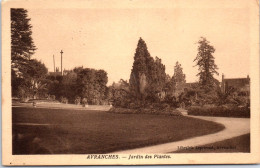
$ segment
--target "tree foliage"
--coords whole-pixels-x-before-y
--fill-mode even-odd
[[[177,85],[186,83],[186,79],[185,79],[186,77],[184,73],[183,72],[183,68],[182,68],[180,63],[177,61],[174,67],[174,73],[172,79],[176,86]]]
[[[24,79],[30,80],[32,91],[33,89],[33,97],[35,98],[40,92],[43,94],[47,92],[46,87],[47,84],[46,77],[48,71],[45,65],[41,62],[35,59],[31,59],[33,60],[29,60],[29,63],[27,68],[27,72],[23,74],[29,75],[24,77],[26,78]]]
[[[32,32],[31,28],[32,28],[31,24],[29,23],[30,19],[27,14],[27,10],[26,10],[22,8],[11,8],[11,51],[12,61],[18,60],[22,58],[25,59],[30,59],[30,57],[34,52],[34,50],[36,50],[32,37]]]
[[[157,57],[155,59],[151,57],[149,52],[148,51],[147,46],[145,42],[142,38],[140,38],[137,45],[136,52],[134,57],[134,61],[130,77],[130,90],[134,97],[138,99],[144,100],[147,98],[152,99],[160,92],[164,89],[167,77],[165,71],[165,67],[162,63],[161,61],[162,60]]]
[[[109,87],[109,91],[111,95],[111,99],[110,99],[115,107],[128,107],[131,103],[131,99],[133,98],[130,93],[129,90],[130,87],[128,81],[122,79],[118,82],[116,84],[115,82],[110,86]]]
[[[136,52],[134,57],[134,61],[130,77],[130,86],[131,90],[135,97],[139,98],[140,99],[144,97],[145,96],[145,92],[144,91],[146,87],[148,81],[147,76],[148,78],[148,64],[153,61],[151,55],[150,57],[150,53],[148,52],[146,44],[142,38],[140,38],[137,45]]]
[[[27,14],[27,10],[20,8],[11,8],[11,63],[12,93],[13,96],[24,97],[34,97],[46,91],[46,82],[45,78],[47,73],[47,69],[43,63],[34,59],[30,59],[32,55],[36,49],[32,37],[32,27],[30,23],[30,19]]]
[[[214,78],[214,74],[218,75],[217,69],[218,69],[217,65],[215,63],[215,59],[213,55],[213,54],[215,51],[215,49],[210,43],[206,38],[202,37],[201,38],[198,42],[199,46],[198,47],[198,52],[196,57],[194,60],[195,63],[196,61],[196,66],[198,66],[199,71],[200,72],[196,75],[199,76],[199,81],[202,86],[209,89],[210,88],[214,87],[216,84],[216,79]]]
[[[46,76],[48,71],[47,70],[46,66],[41,62],[35,59],[31,59],[19,64],[19,72],[23,75],[15,75],[15,73],[12,69],[12,92],[13,96],[16,96],[26,98],[24,97],[36,98],[40,95],[45,95],[43,94],[47,93],[47,87],[46,89],[47,83]]]
[[[86,103],[93,104],[101,104],[105,102],[103,101],[107,101],[107,96],[109,96],[108,89],[106,85],[108,81],[107,73],[103,70],[98,70],[87,68],[80,67],[76,67],[65,75],[61,76],[58,76],[50,83],[49,88],[49,94],[53,94],[54,95],[58,98],[64,97],[68,98],[69,102],[74,103],[76,98],[77,99],[84,100],[86,105]],[[49,77],[50,79],[54,77]]]
[[[78,90],[77,91],[79,96],[83,97],[81,98],[86,98],[90,103],[94,104],[98,104],[100,101],[105,99],[106,85],[108,81],[107,74],[104,70],[97,70],[86,68],[77,73],[77,86]]]
[[[169,77],[171,76],[167,74],[166,77],[166,81],[164,89],[166,92],[168,96],[172,97],[174,93],[175,87],[174,82],[172,77]]]
[[[161,59],[160,59],[157,57],[156,57],[154,62],[151,62],[150,69],[150,82],[149,91],[152,92],[158,93],[164,90],[167,79],[167,76],[165,72],[165,65],[163,65]]]
[[[58,97],[62,96],[68,98],[70,101],[71,102],[75,101],[76,96],[78,96],[77,89],[77,73],[74,71],[72,71],[68,73],[67,74],[62,76],[60,88],[60,95],[58,95]]]

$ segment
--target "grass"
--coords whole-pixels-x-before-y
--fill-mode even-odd
[[[13,128],[13,154],[79,154],[104,153],[141,147],[175,141],[217,132],[225,128],[224,126],[213,122],[192,118],[180,116],[149,115],[145,114],[116,114],[99,111],[90,111],[62,109],[31,108],[21,107],[13,107],[12,112]]]
[[[201,148],[195,148],[194,146],[194,149],[188,148],[187,150],[183,150],[183,149],[176,152],[174,153],[234,153],[232,152],[250,153],[250,134],[247,134],[236,137],[218,142],[205,145],[201,146],[198,146]]]

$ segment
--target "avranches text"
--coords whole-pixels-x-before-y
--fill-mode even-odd
[[[111,154],[89,154],[91,155],[87,155],[86,159],[126,159],[130,160],[137,159],[171,159],[171,155],[163,154],[158,154],[148,155],[146,154],[147,155],[142,155],[136,154],[138,155],[131,155],[131,153],[128,157],[124,156],[120,157],[119,155]]]

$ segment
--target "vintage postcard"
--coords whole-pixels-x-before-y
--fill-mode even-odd
[[[7,166],[22,165],[151,165],[187,164],[252,164],[260,162],[259,68],[259,2],[255,0],[163,0],[48,0],[3,0],[2,5],[2,143],[3,164]]]

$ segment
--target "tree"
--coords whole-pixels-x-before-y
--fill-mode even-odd
[[[36,98],[37,95],[38,97],[40,93],[41,94],[47,93],[47,87],[46,89],[47,83],[46,76],[48,71],[45,65],[41,62],[35,59],[31,59],[33,60],[29,60],[29,63],[27,68],[27,72],[23,74],[25,74],[27,75],[23,77],[26,79],[30,82],[33,98]]]
[[[14,91],[17,91],[16,96],[23,98],[28,98],[32,97],[35,98],[40,95],[44,95],[47,91],[47,83],[46,76],[48,71],[44,64],[39,61],[35,59],[32,59],[25,62],[25,65],[22,65],[20,69],[21,74],[23,74],[22,76],[18,76],[14,78],[12,78],[12,85],[13,89],[18,89]]]
[[[186,77],[184,73],[183,72],[183,68],[181,67],[181,63],[180,65],[178,61],[177,61],[174,68],[174,74],[172,78],[173,82],[175,86],[176,87],[177,87],[182,84],[186,83],[186,79],[185,79]]]
[[[141,38],[140,38],[137,46],[134,58],[134,61],[131,73],[129,83],[130,81],[130,86],[131,90],[136,97],[140,99],[145,97],[144,96],[145,92],[144,91],[146,87],[148,80],[147,82],[148,72],[148,68],[147,64],[149,61],[153,61],[151,57],[149,51],[148,53],[147,47],[145,41]]]
[[[196,75],[199,76],[199,82],[202,86],[204,88],[207,90],[209,90],[218,84],[216,84],[217,80],[214,78],[214,74],[219,75],[217,71],[218,68],[216,64],[215,63],[215,59],[213,55],[214,51],[215,53],[215,49],[211,44],[210,46],[210,42],[205,39],[207,38],[201,37],[201,38],[198,42],[199,46],[198,47],[198,53],[194,61],[199,68],[199,73]]]
[[[106,72],[103,70],[98,70],[87,68],[78,68],[73,71],[77,73],[76,88],[77,88],[75,91],[82,99],[85,98],[87,99],[89,103],[94,104],[98,104],[106,98],[106,93],[107,89],[106,85],[108,81],[107,72]]]
[[[158,94],[160,98],[160,99],[164,99],[164,93],[161,93],[166,91],[167,75],[165,72],[165,65],[163,65],[161,59],[160,60],[157,56],[155,59],[155,60],[148,65],[149,66],[149,70],[148,74],[149,78],[149,83],[147,89],[148,94],[148,98],[152,100],[153,101],[158,100]]]
[[[65,76],[64,74],[62,77],[62,79],[60,89],[60,95],[61,95],[69,99],[70,102],[75,102],[75,97],[77,96],[77,92],[76,91],[77,87],[76,84],[77,86],[76,80],[77,82],[77,73],[73,71],[68,72]]]
[[[27,77],[30,78],[32,77],[26,73],[30,70],[28,68],[32,66],[31,62],[29,61],[31,56],[36,48],[33,41],[32,36],[32,29],[31,31],[32,26],[29,24],[30,18],[28,18],[27,14],[27,10],[20,8],[12,8],[11,11],[11,65],[12,91],[12,95],[21,97],[22,95],[27,97],[31,95],[30,90],[31,92],[30,86],[31,88],[30,81],[28,84],[29,79],[26,79]]]
[[[140,38],[137,46],[134,58],[134,61],[131,73],[129,82],[130,84],[130,89],[133,96],[140,100],[144,100],[148,97],[151,98],[155,97],[158,93],[162,91],[165,85],[167,76],[166,75],[165,71],[165,67],[162,63],[160,58],[159,60],[158,56],[154,61],[154,58],[150,56],[150,54],[148,51],[147,46],[145,42],[142,38]]]
[[[31,31],[32,26],[29,24],[30,19],[27,14],[27,10],[26,10],[22,8],[11,8],[11,55],[12,61],[15,61],[21,59],[21,58],[26,59],[30,59],[31,55],[34,54],[34,50],[36,50],[32,37],[32,29]]]
[[[166,77],[166,81],[164,89],[166,92],[168,97],[169,95],[170,97],[174,95],[173,94],[175,88],[174,83],[172,77],[169,77],[171,76],[167,74]]]
[[[129,107],[132,101],[131,98],[133,98],[129,92],[129,87],[130,87],[128,82],[122,79],[120,79],[120,81],[116,83],[114,82],[110,87],[109,85],[109,89],[112,95],[111,101],[112,101],[114,106],[117,107],[125,107],[123,108]]]
[[[66,74],[62,76],[58,76],[54,77],[50,76],[48,77],[51,81],[49,84],[49,94],[53,94],[54,95],[58,98],[65,98],[69,100],[69,102],[74,103],[76,99],[78,103],[84,103],[97,104],[104,103],[110,98],[109,91],[106,85],[108,81],[107,72],[103,70],[98,70],[87,68],[79,67],[75,67],[74,69],[70,71]]]

